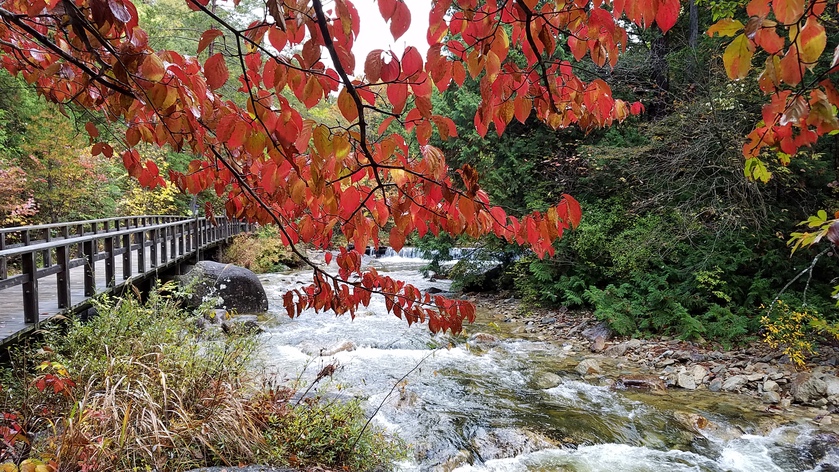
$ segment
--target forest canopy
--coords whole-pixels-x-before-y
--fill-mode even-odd
[[[2,65],[55,104],[91,113],[84,126],[94,155],[120,159],[130,175],[145,187],[166,186],[166,180],[185,193],[215,192],[229,216],[278,225],[284,244],[308,243],[325,249],[338,231],[357,247],[386,244],[399,250],[411,234],[490,236],[531,248],[538,258],[553,256],[565,231],[581,224],[579,201],[564,191],[543,208],[520,212],[492,204],[479,179],[475,164],[466,162],[450,173],[445,143],[469,131],[440,110],[439,94],[472,87],[477,104],[468,124],[481,139],[536,121],[553,131],[572,127],[591,134],[645,112],[661,118],[674,103],[663,94],[669,89],[666,56],[668,37],[682,18],[694,46],[699,27],[697,4],[675,0],[555,1],[533,0],[433,0],[424,58],[414,46],[399,54],[381,48],[356,58],[352,46],[365,23],[350,0],[268,0],[264,2],[185,0],[188,44],[149,35],[140,21],[159,2],[135,3],[128,0],[12,0],[0,6]],[[756,0],[732,3],[706,32],[726,39],[721,59],[729,79],[742,81],[755,75],[764,102],[742,148],[747,177],[768,182],[771,159],[787,166],[798,152],[839,128],[835,112],[839,99],[833,77],[839,58],[835,37],[837,10],[825,0]],[[463,320],[474,318],[474,307],[467,302],[431,296],[373,270],[362,271],[359,251],[342,249],[335,258],[340,269],[337,277],[314,265],[313,285],[287,293],[283,302],[291,317],[308,308],[352,313],[376,291],[384,294],[390,310],[410,323],[427,320],[431,329],[459,331]],[[632,51],[634,45],[645,45],[653,61],[651,92],[625,87],[616,94],[613,71],[620,71],[619,57]],[[409,1],[378,0],[377,7],[394,40],[402,37],[412,21]],[[192,156],[185,168],[161,172],[161,164],[147,155],[149,144]],[[338,114],[310,112],[323,103],[335,103]],[[207,215],[222,209],[206,204]],[[359,282],[347,282],[354,273]]]

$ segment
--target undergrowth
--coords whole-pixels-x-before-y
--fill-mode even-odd
[[[237,235],[230,246],[224,251],[224,261],[247,268],[256,273],[277,272],[300,266],[301,260],[283,243],[278,230],[274,225],[260,227],[256,232]]]
[[[169,293],[171,285],[152,291],[145,303],[132,296],[121,299],[102,299],[96,302],[99,315],[87,323],[72,321],[65,334],[51,336],[51,347],[15,349],[10,355],[11,363],[2,370],[2,419],[0,425],[0,470],[20,472],[91,471],[181,471],[204,466],[261,463],[272,465],[319,465],[360,472],[386,466],[401,455],[403,448],[375,428],[361,433],[366,418],[357,402],[340,403],[309,400],[298,406],[290,402],[296,391],[268,386],[255,373],[260,344],[254,335],[227,336],[220,332],[202,331]]]

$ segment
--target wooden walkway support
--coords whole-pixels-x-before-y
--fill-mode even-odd
[[[228,241],[235,235],[250,229],[249,225],[217,216],[215,222],[178,216],[133,216],[22,227],[0,228],[0,344],[5,344],[23,334],[33,330],[42,322],[58,314],[72,314],[86,308],[90,297],[115,290],[134,282],[195,259],[200,252]]]

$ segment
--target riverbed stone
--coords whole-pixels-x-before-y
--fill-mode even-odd
[[[709,373],[708,369],[706,367],[697,364],[692,367],[689,371],[692,375],[694,379],[694,381],[697,385],[702,384],[704,380]]]
[[[769,379],[763,383],[763,388],[764,392],[773,392],[778,390],[779,388],[779,384],[773,380]]]
[[[826,383],[826,389],[825,394],[830,404],[839,405],[839,377],[832,375],[826,375],[821,378]]]
[[[677,375],[676,381],[676,385],[680,387],[685,389],[692,390],[696,389],[696,384],[693,373],[688,371],[683,368]]]
[[[582,331],[582,335],[588,340],[593,341],[598,338],[602,336],[604,340],[608,340],[611,336],[612,332],[608,325],[605,321],[601,321],[594,326],[586,329]]]
[[[779,403],[781,399],[780,394],[775,391],[764,391],[761,398],[764,403],[775,404]]]
[[[480,428],[472,439],[472,446],[482,460],[509,458],[556,446],[556,444],[544,437],[531,431],[512,428],[502,428],[491,430]]]
[[[722,390],[731,392],[732,391],[738,391],[746,385],[748,381],[746,376],[742,375],[735,375],[726,379],[722,384]]]
[[[590,351],[597,353],[601,352],[605,349],[606,337],[604,336],[597,336],[593,341],[590,347]]]
[[[620,357],[625,355],[628,349],[627,343],[621,343],[619,344],[610,346],[604,350],[604,354],[611,357]]]
[[[633,388],[648,389],[654,391],[659,391],[666,390],[666,384],[660,377],[652,375],[635,374],[637,375],[627,375],[619,377],[619,383],[628,388]]]
[[[223,309],[241,314],[250,313],[263,313],[268,311],[268,300],[264,289],[256,274],[245,268],[229,264],[224,264],[211,261],[200,261],[186,274],[180,278],[180,285],[192,290],[192,295],[185,301],[188,307],[197,307],[207,300],[218,298],[216,308]]]
[[[345,341],[340,341],[332,345],[327,348],[322,349],[319,353],[320,356],[332,356],[340,352],[351,351],[355,349],[355,344],[348,340],[343,340]]]
[[[595,359],[585,359],[576,366],[575,371],[583,376],[595,374],[599,374],[603,371],[600,365]]]
[[[543,390],[553,388],[559,385],[562,381],[561,377],[554,373],[550,372],[547,372],[536,375],[533,380],[533,384],[535,388]]]
[[[747,380],[750,382],[762,381],[766,376],[762,373],[755,373],[747,376]]]
[[[827,384],[823,381],[810,373],[802,372],[792,376],[790,391],[795,401],[803,404],[820,406],[821,402],[827,391]]]
[[[722,388],[723,382],[721,378],[717,377],[710,381],[708,386],[708,390],[712,392],[719,392]]]

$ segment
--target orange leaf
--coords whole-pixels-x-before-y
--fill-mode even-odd
[[[568,194],[563,194],[562,196],[567,205],[568,215],[567,213],[568,220],[574,228],[578,227],[581,221],[582,215],[581,208],[579,202],[575,198]]]
[[[229,77],[228,69],[223,56],[220,52],[207,59],[204,66],[204,74],[206,78],[208,87],[213,90],[218,89],[226,83]]]
[[[346,119],[351,122],[355,121],[358,117],[358,110],[352,96],[348,93],[346,88],[342,88],[338,96],[337,102],[339,109],[344,117]]]
[[[805,0],[772,0],[772,8],[775,14],[776,19],[781,23],[787,25],[791,25],[797,23],[803,14],[805,5]]]
[[[165,68],[162,60],[155,53],[146,55],[140,67],[140,72],[144,79],[154,82],[158,82],[162,80],[165,74]]]

